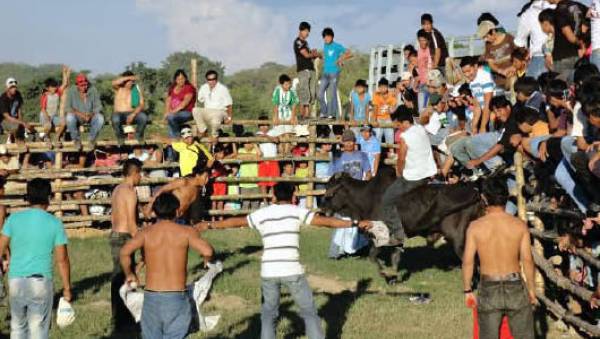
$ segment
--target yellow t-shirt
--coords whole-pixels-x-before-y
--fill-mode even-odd
[[[309,174],[309,169],[308,167],[306,168],[297,168],[295,172],[295,177],[298,178],[308,178]],[[308,190],[308,184],[300,184],[299,186],[298,184],[299,192],[309,191]]]
[[[194,168],[197,164],[200,152],[204,154],[209,161],[213,159],[212,155],[205,146],[197,142],[192,143],[194,144],[189,145],[181,141],[177,142],[173,142],[172,146],[175,151],[179,153],[180,175],[183,177],[192,173]]]
[[[538,121],[532,126],[532,130],[530,134],[530,137],[536,137],[550,135],[549,127],[547,122],[542,121]]]
[[[254,162],[252,163],[243,163],[240,165],[239,174],[240,177],[258,177],[258,162]],[[244,148],[240,148],[242,149],[238,149],[238,154],[247,154],[256,155],[258,154],[256,149],[251,150],[253,151],[248,151]],[[257,183],[241,183],[238,185],[242,188],[256,188],[258,187]]]

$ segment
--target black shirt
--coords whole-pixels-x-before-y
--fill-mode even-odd
[[[441,54],[439,63],[438,67],[444,67],[445,65],[446,58],[449,56],[447,46],[444,38],[441,32],[434,28],[433,30],[428,36],[430,51],[432,59],[434,58],[436,49],[439,48],[441,49]]]
[[[310,53],[310,49],[306,40],[303,40],[298,37],[294,41],[293,47],[296,58],[297,68],[298,72],[305,70],[315,70],[314,63],[312,58],[306,58],[300,53],[304,49]]]
[[[576,36],[581,32],[581,27],[585,20],[588,9],[586,6],[578,2],[570,0],[562,0],[557,6],[555,13],[555,38],[553,54],[554,61],[557,61],[578,56],[578,45],[573,44],[566,39],[562,32],[562,28],[567,26],[571,28]]]
[[[13,117],[17,118],[19,110],[23,104],[23,100],[21,95],[18,90],[15,95],[10,99],[5,91],[0,97],[0,122],[4,117],[4,113],[9,113]]]
[[[512,163],[514,154],[516,150],[510,142],[511,137],[516,134],[522,134],[518,126],[515,116],[517,115],[514,109],[507,121],[501,125],[499,130],[501,134],[498,143],[503,146],[503,150],[500,155],[506,163]]]

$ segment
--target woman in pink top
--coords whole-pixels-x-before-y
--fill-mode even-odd
[[[165,111],[164,116],[168,123],[168,129],[169,137],[174,139],[178,137],[183,124],[193,119],[192,112],[196,99],[196,89],[189,81],[187,75],[183,69],[179,69],[174,73],[173,81],[169,88],[165,105]]]
[[[433,61],[429,46],[428,34],[422,29],[417,32],[417,35],[419,44],[417,60],[419,90],[418,101],[419,112],[426,106],[428,98],[427,86],[427,80],[428,74],[432,67]]]

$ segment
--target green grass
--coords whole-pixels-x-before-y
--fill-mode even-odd
[[[472,324],[470,311],[464,307],[458,262],[451,250],[444,247],[437,249],[422,247],[424,240],[411,240],[411,246],[417,246],[407,250],[403,267],[412,271],[407,281],[396,286],[387,286],[373,265],[364,258],[349,258],[335,261],[326,258],[331,230],[307,228],[303,231],[301,240],[302,256],[328,338],[375,338],[470,338]],[[260,297],[259,280],[261,239],[250,230],[210,231],[205,235],[224,259],[225,271],[215,280],[210,299],[203,306],[204,315],[221,314],[221,320],[216,330],[207,335],[195,335],[191,338],[257,338],[260,330]],[[84,239],[71,239],[70,246],[73,284],[77,299],[74,304],[78,317],[74,324],[63,330],[53,327],[51,338],[90,338],[113,337],[109,332],[110,312],[110,280],[111,260],[107,237],[95,237]],[[290,297],[285,294],[281,301],[281,320],[278,327],[278,338],[296,338],[304,335],[303,324]],[[432,302],[426,305],[413,305],[408,300],[409,293],[426,292],[431,294]],[[199,257],[193,253],[190,257],[190,280],[199,277]],[[8,321],[3,321],[0,336],[8,334]],[[6,307],[1,307],[0,319],[6,319]]]

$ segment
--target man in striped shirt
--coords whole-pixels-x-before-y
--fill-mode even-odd
[[[249,227],[258,231],[262,238],[264,249],[262,257],[261,272],[262,284],[261,339],[275,339],[275,321],[278,316],[278,312],[281,286],[285,285],[297,304],[306,326],[307,337],[311,339],[324,338],[322,327],[313,299],[312,293],[304,274],[304,269],[300,263],[299,244],[299,233],[301,225],[309,225],[334,228],[341,228],[358,227],[362,229],[370,229],[371,223],[367,221],[350,221],[320,216],[308,210],[292,204],[294,192],[294,185],[287,183],[278,183],[274,188],[274,204],[256,211],[246,217],[232,218],[224,221],[199,223],[196,227],[201,232],[207,229],[215,229]]]

